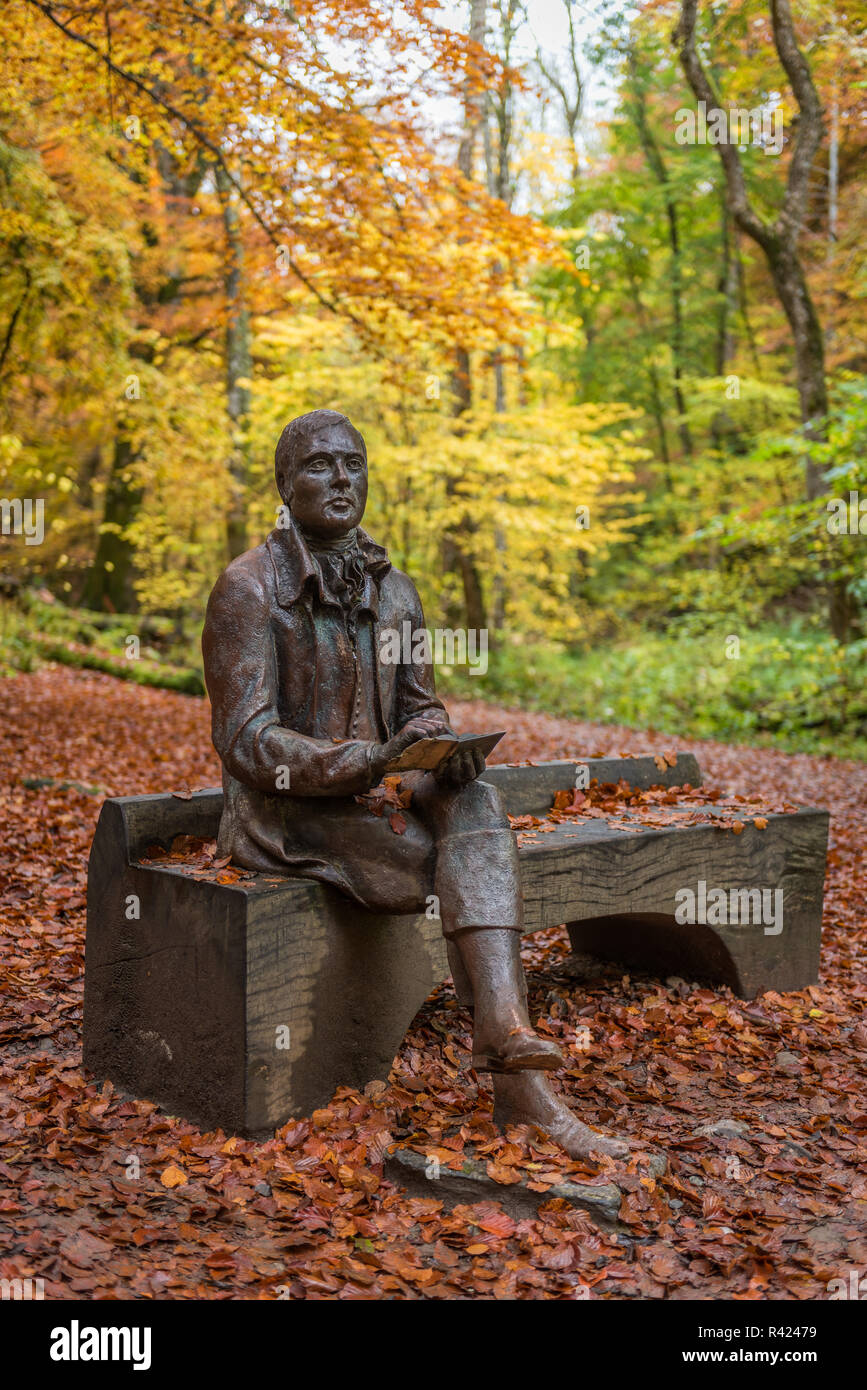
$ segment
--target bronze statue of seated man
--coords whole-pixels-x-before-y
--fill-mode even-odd
[[[224,803],[217,853],[249,869],[288,872],[330,883],[366,908],[389,913],[420,913],[435,894],[456,985],[474,1010],[473,1067],[493,1073],[496,1123],[533,1123],[575,1157],[598,1151],[621,1158],[628,1146],[602,1136],[579,1122],[550,1087],[544,1073],[564,1065],[557,1046],[534,1031],[527,1012],[526,986],[520,956],[522,902],[516,845],[496,789],[478,778],[485,766],[481,753],[458,750],[434,772],[403,773],[401,787],[413,790],[401,835],[357,798],[381,782],[388,763],[417,740],[452,731],[428,661],[382,661],[381,634],[425,628],[421,604],[412,580],[392,566],[385,551],[360,529],[368,488],[366,444],[346,417],[320,409],[293,420],[282,432],[275,454],[276,483],[282,502],[280,522],[264,543],[235,559],[220,576],[209,601],[203,637],[205,675],[212,706],[213,742],[223,762]]]

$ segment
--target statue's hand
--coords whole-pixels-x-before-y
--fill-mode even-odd
[[[436,769],[433,775],[440,784],[447,787],[458,788],[477,778],[485,769],[486,764],[484,756],[478,749],[470,750],[458,749]]]
[[[371,771],[374,785],[381,779],[389,762],[400,755],[410,745],[422,739],[452,733],[444,717],[439,714],[419,717],[409,721],[394,737],[376,748],[370,759]]]

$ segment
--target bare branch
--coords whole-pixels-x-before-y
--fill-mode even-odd
[[[785,200],[778,219],[778,225],[784,239],[793,243],[797,240],[806,216],[811,169],[824,135],[824,121],[822,105],[813,81],[809,65],[798,47],[789,0],[770,0],[773,35],[776,49],[799,106],[800,118],[789,170]]]
[[[778,55],[798,104],[800,114],[782,207],[775,222],[767,223],[759,217],[749,200],[738,150],[731,142],[722,142],[718,147],[726,178],[731,212],[739,226],[767,250],[769,244],[776,242],[794,249],[804,224],[809,197],[812,168],[824,133],[823,111],[808,63],[798,47],[789,0],[769,0],[774,40]],[[684,71],[695,96],[710,107],[719,103],[696,50],[695,32],[699,0],[682,0],[679,21],[673,35]]]
[[[584,83],[578,58],[578,41],[574,24],[573,0],[563,0],[567,15],[569,34],[568,57],[573,79],[573,92],[571,93],[555,59],[547,66],[540,44],[536,48],[536,63],[546,81],[559,98],[563,112],[563,119],[573,152],[572,177],[577,180],[578,171],[577,129],[583,106],[584,96]]]
[[[723,142],[718,146],[728,190],[729,205],[733,217],[740,227],[766,250],[775,233],[756,213],[750,202],[738,149],[733,143]],[[672,37],[679,50],[679,57],[688,81],[697,100],[706,104],[707,110],[718,105],[716,96],[696,50],[695,40],[698,0],[682,0],[680,18]]]

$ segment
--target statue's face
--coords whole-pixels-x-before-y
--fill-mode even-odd
[[[345,535],[360,523],[366,505],[368,484],[367,466],[357,433],[345,423],[337,422],[314,429],[303,439],[284,497],[296,519],[307,532],[330,540]]]

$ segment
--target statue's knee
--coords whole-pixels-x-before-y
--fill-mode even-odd
[[[488,782],[477,779],[466,784],[461,790],[458,798],[462,814],[469,811],[474,818],[489,823],[505,824],[507,820],[498,789]]]
[[[460,789],[442,788],[430,777],[427,785],[413,797],[412,807],[432,828],[437,836],[450,833],[465,833],[475,829],[506,829],[509,825],[498,790],[491,784],[477,779],[465,784]]]

